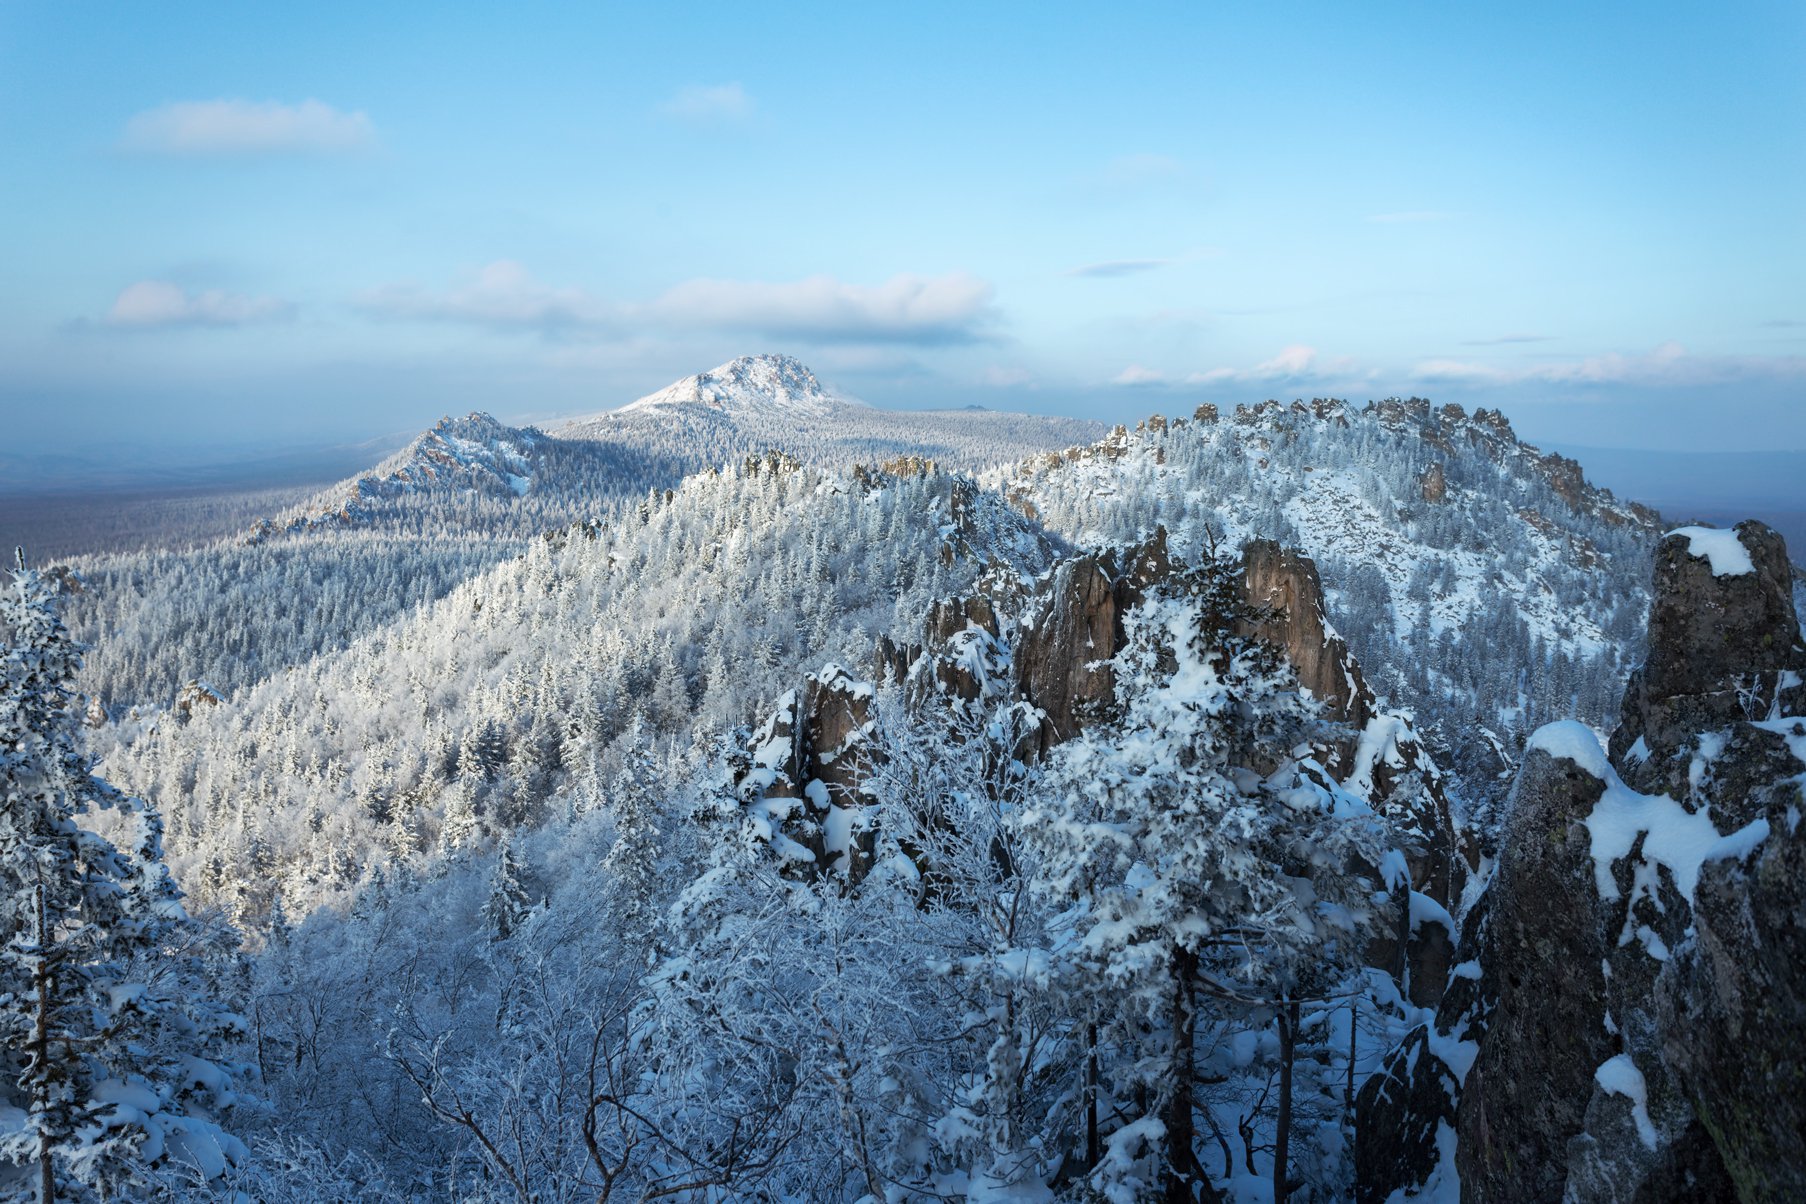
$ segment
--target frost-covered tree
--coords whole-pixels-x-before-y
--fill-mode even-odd
[[[162,861],[160,817],[96,776],[77,745],[74,682],[81,656],[57,614],[55,582],[26,569],[22,552],[10,589],[0,596],[0,626],[7,640],[0,673],[0,963],[0,1174],[16,1189],[32,1182],[39,1202],[137,1194],[172,1175],[213,1179],[247,1151],[223,1126],[236,1099],[233,1069],[220,1055],[240,1021],[206,996],[201,958],[209,942],[185,912]],[[112,810],[131,839],[123,849],[81,825],[88,812]]]
[[[517,857],[511,840],[505,837],[498,846],[496,863],[491,881],[490,895],[482,911],[494,940],[507,940],[521,925],[532,911],[532,899],[525,882],[525,872]]]
[[[1057,971],[1074,992],[1108,991],[1114,1005],[1098,1019],[1094,1047],[1108,1051],[1091,1105],[1117,1117],[1091,1181],[1111,1200],[1128,1201],[1158,1191],[1171,1201],[1215,1194],[1197,1155],[1195,1062],[1203,1008],[1270,1009],[1321,989],[1317,966],[1351,958],[1359,946],[1369,893],[1350,867],[1373,854],[1371,811],[1333,785],[1312,760],[1319,713],[1279,650],[1248,635],[1236,566],[1211,558],[1126,616],[1127,646],[1116,662],[1118,718],[1056,749],[1042,788],[1021,814],[1022,838],[1040,864],[1038,887],[1068,907],[1054,922]],[[1275,1180],[1284,1181],[1283,1147]]]

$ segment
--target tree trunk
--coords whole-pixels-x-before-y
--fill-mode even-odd
[[[1286,1204],[1289,1193],[1288,1169],[1293,1090],[1293,1072],[1300,1015],[1300,1003],[1293,1001],[1285,1005],[1279,1019],[1280,1057],[1280,1087],[1273,1170],[1273,1196],[1275,1204]]]
[[[1092,1020],[1087,1027],[1087,1055],[1085,1089],[1086,1135],[1086,1156],[1085,1167],[1088,1172],[1096,1168],[1101,1156],[1098,1116],[1099,1075],[1098,1030],[1096,1022]]]
[[[46,898],[40,867],[34,894],[36,941],[38,949],[33,978],[37,999],[32,1045],[33,1067],[32,1095],[39,1125],[38,1148],[39,1175],[38,1204],[54,1204],[55,1186],[51,1135],[47,1127],[50,1102],[50,1078],[49,1071],[52,980]]]
[[[1196,1159],[1194,1113],[1194,1063],[1195,1019],[1191,986],[1196,967],[1196,955],[1182,949],[1175,954],[1171,1027],[1170,1071],[1172,1079],[1165,1116],[1167,1151],[1167,1177],[1165,1195],[1166,1204],[1192,1204],[1201,1197],[1209,1201],[1218,1198]]]

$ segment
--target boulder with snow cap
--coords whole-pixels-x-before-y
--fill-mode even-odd
[[[1669,535],[1658,556],[1648,661],[1630,683],[1609,760],[1591,732],[1577,723],[1550,724],[1533,736],[1512,800],[1496,878],[1485,901],[1491,917],[1483,958],[1495,998],[1490,1026],[1460,1104],[1458,1159],[1465,1199],[1744,1201],[1806,1198],[1806,1064],[1797,1039],[1806,1028],[1806,797],[1806,720],[1799,674],[1804,665],[1780,537],[1755,522],[1728,531],[1688,527]]]
[[[1642,788],[1672,785],[1675,772],[1686,773],[1674,756],[1693,736],[1738,721],[1806,711],[1806,658],[1792,596],[1791,570],[1783,539],[1768,526],[1750,519],[1727,531],[1692,526],[1670,532],[1657,551],[1647,657],[1627,687],[1620,725],[1611,742],[1612,759],[1626,778]]]

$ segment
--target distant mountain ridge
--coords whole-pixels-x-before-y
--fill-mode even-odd
[[[522,538],[638,500],[649,491],[675,488],[686,475],[778,449],[805,462],[840,468],[914,454],[966,472],[1016,460],[1022,456],[1093,441],[1105,432],[1103,424],[1073,419],[980,411],[900,412],[877,409],[826,386],[807,366],[789,355],[742,356],[619,407],[540,428],[508,426],[485,413],[445,418],[369,471],[335,485],[283,514],[258,521],[248,536],[254,541],[319,529],[398,528],[423,532],[440,529]]]

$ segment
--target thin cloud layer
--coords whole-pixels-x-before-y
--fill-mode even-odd
[[[1454,215],[1448,212],[1431,210],[1419,210],[1368,215],[1366,221],[1377,224],[1413,224],[1445,221],[1451,219]]]
[[[1193,374],[1185,379],[1188,384],[1255,383],[1285,380],[1312,379],[1346,375],[1354,371],[1354,362],[1345,356],[1324,360],[1313,347],[1297,344],[1286,347],[1273,357],[1246,369],[1218,368]]]
[[[693,85],[682,88],[660,108],[666,115],[687,121],[701,123],[728,123],[742,121],[752,116],[754,104],[739,82],[732,82],[718,85]]]
[[[1490,346],[1532,343],[1554,341],[1556,336],[1527,333],[1515,333],[1489,338],[1467,340],[1463,341],[1463,346]]]
[[[1139,364],[1130,364],[1112,378],[1112,383],[1123,386],[1139,386],[1166,383],[1166,376],[1157,370],[1148,368]]]
[[[1078,278],[1111,278],[1138,274],[1170,266],[1174,261],[1170,259],[1133,259],[1101,262],[1068,269],[1063,275]]]
[[[346,112],[312,98],[295,105],[235,99],[170,103],[135,115],[126,125],[121,145],[139,153],[202,157],[292,152],[343,153],[369,149],[376,144],[375,128],[365,112]]]
[[[613,325],[615,316],[604,302],[579,288],[553,286],[534,280],[522,264],[504,259],[483,267],[467,282],[442,291],[411,284],[393,284],[366,291],[355,300],[359,307],[378,316],[414,320],[456,322],[502,329],[558,330],[565,329],[602,329]]]
[[[519,262],[501,261],[484,268],[466,283],[440,292],[415,285],[389,285],[358,296],[358,306],[376,315],[403,319],[459,322],[498,329],[522,329],[609,337],[631,330],[722,331],[797,338],[823,343],[957,344],[984,340],[995,320],[990,284],[961,272],[933,277],[905,274],[875,286],[850,284],[825,275],[778,283],[701,279],[681,283],[649,302],[612,302],[578,287],[548,285],[534,279]]]
[[[1574,385],[1702,386],[1740,380],[1806,378],[1806,356],[1706,356],[1690,354],[1679,343],[1667,342],[1644,354],[1610,353],[1561,362],[1526,364],[1505,364],[1449,359],[1431,359],[1418,364],[1411,375],[1421,381],[1482,385],[1513,385],[1527,383]]]
[[[107,317],[108,324],[119,327],[142,329],[189,326],[229,327],[283,319],[292,316],[293,308],[289,302],[274,297],[256,297],[211,290],[190,292],[175,284],[163,281],[147,280],[128,285],[116,298]]]
[[[674,287],[645,309],[650,316],[672,326],[742,331],[834,341],[944,344],[980,341],[994,318],[991,285],[962,272],[935,277],[902,274],[876,286],[849,284],[822,274],[786,284],[697,279]]]

